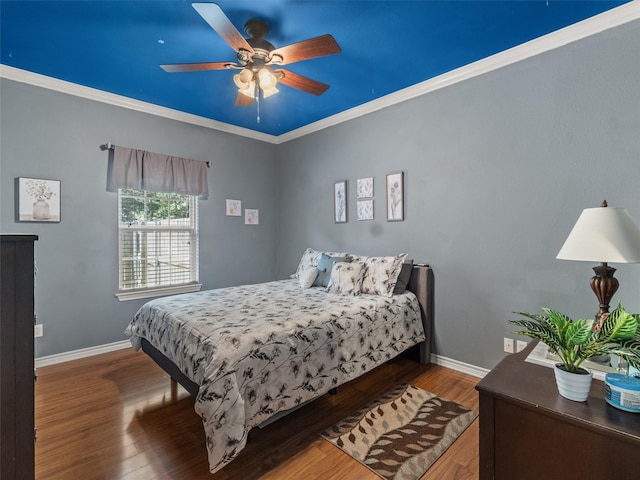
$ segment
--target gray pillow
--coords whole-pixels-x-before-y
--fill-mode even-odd
[[[313,287],[327,287],[330,279],[333,265],[338,262],[350,262],[352,257],[344,256],[340,257],[336,256],[330,256],[323,253],[321,256],[317,266],[318,272],[317,276],[313,283]]]
[[[413,268],[413,260],[406,260],[403,264],[395,286],[393,294],[396,295],[404,293],[408,286]]]

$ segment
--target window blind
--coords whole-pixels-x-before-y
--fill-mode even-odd
[[[131,189],[119,190],[119,291],[123,291],[172,287],[197,283],[199,258],[198,245],[198,214],[196,197],[187,195],[159,193]]]

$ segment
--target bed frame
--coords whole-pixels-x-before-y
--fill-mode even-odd
[[[413,268],[409,284],[407,288],[415,294],[419,303],[426,340],[405,351],[402,355],[424,365],[430,363],[431,355],[432,337],[434,313],[434,278],[431,266],[415,264]],[[183,386],[191,396],[196,397],[200,386],[192,381],[180,371],[178,367],[145,339],[143,338],[141,344],[142,350],[158,364],[165,372],[169,374],[172,380]]]

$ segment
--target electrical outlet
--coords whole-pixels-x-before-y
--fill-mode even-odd
[[[42,337],[43,335],[43,324],[35,324],[34,327],[34,337]]]
[[[516,351],[519,352],[520,352],[525,349],[528,345],[529,344],[525,341],[519,340],[516,343]]]
[[[514,348],[513,339],[505,337],[504,340],[504,351],[508,353],[512,353],[514,352]]]

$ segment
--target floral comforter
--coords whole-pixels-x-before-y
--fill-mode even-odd
[[[417,298],[410,292],[390,297],[372,295],[346,296],[327,293],[323,288],[301,289],[297,280],[284,280],[268,283],[211,290],[153,300],[142,306],[126,330],[135,349],[139,349],[142,336],[170,359],[193,381],[201,386],[194,406],[203,421],[211,473],[217,471],[234,458],[245,446],[249,430],[278,412],[292,408],[368,371],[417,343],[425,340]]]

